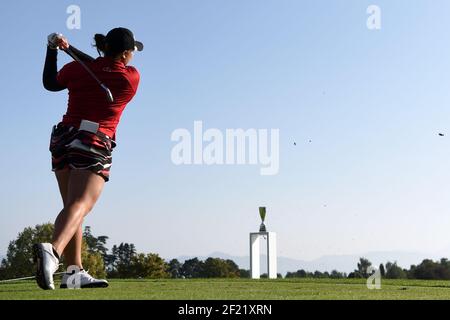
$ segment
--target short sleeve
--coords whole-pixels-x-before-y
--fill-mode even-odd
[[[58,83],[62,86],[67,87],[69,82],[72,78],[73,72],[74,74],[74,68],[76,63],[75,61],[65,65],[57,74],[56,78]]]
[[[129,81],[131,86],[135,93],[137,92],[140,80],[140,75],[138,71],[135,67],[131,66],[127,66],[127,77]]]

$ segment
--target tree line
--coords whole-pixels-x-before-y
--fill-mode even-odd
[[[240,269],[234,261],[217,258],[207,258],[204,262],[195,257],[181,262],[176,259],[166,261],[155,253],[138,253],[134,244],[126,243],[115,245],[110,250],[106,247],[108,236],[94,236],[90,227],[85,227],[83,235],[82,255],[83,267],[95,277],[104,278],[188,278],[250,278],[250,271],[246,269]],[[53,232],[54,224],[48,223],[33,228],[29,227],[20,232],[16,240],[11,241],[8,246],[7,255],[0,263],[0,280],[16,278],[34,274],[34,264],[32,260],[32,247],[33,243],[50,242]],[[450,280],[450,261],[444,257],[440,261],[424,260],[418,265],[413,265],[408,269],[402,268],[395,262],[387,262],[376,267],[383,278],[394,279]],[[333,279],[356,278],[368,278],[373,272],[372,264],[367,258],[360,258],[356,269],[348,274],[335,270],[328,272],[298,270],[294,272],[287,272],[285,278],[329,278]],[[267,278],[267,274],[263,274],[260,278]],[[278,274],[278,278],[282,278],[282,274]],[[64,258],[61,262],[64,264]]]
[[[409,279],[432,280],[450,280],[450,262],[447,258],[443,258],[439,261],[434,261],[430,259],[426,259],[417,265],[412,265],[409,269],[398,266],[396,262],[388,262],[377,267],[372,265],[372,263],[366,258],[362,257],[357,264],[357,268],[352,272],[348,274],[339,272],[335,270],[330,273],[317,271],[313,272],[308,272],[302,269],[295,272],[289,272],[286,274],[286,278],[333,278],[337,279],[350,278],[367,278],[378,271],[381,277],[387,279]]]
[[[106,246],[108,236],[93,236],[91,228],[86,226],[83,233],[82,258],[83,267],[93,276],[100,278],[106,277],[111,278],[230,278],[249,277],[249,270],[239,269],[238,265],[231,260],[227,260],[216,258],[208,258],[204,261],[194,258],[181,262],[176,259],[166,261],[155,253],[138,253],[134,244],[124,243],[113,246],[110,251]],[[33,228],[29,227],[20,232],[17,238],[9,243],[6,258],[2,259],[0,266],[0,280],[18,278],[34,274],[34,264],[32,258],[32,247],[33,243],[51,242],[54,224],[48,223]],[[64,257],[61,261],[66,269],[67,267],[64,262]]]

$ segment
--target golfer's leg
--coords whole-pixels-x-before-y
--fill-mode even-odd
[[[67,245],[63,251],[63,255],[68,266],[72,266],[73,265],[77,266],[81,269],[83,268],[82,265],[81,253],[82,243],[82,227],[81,224],[77,231]],[[56,219],[55,224],[55,231],[53,237],[53,244],[56,240],[57,234],[59,234],[58,230],[62,230],[64,226],[65,217],[65,213],[64,208],[60,213]],[[57,250],[59,255],[60,251]]]
[[[100,195],[105,183],[104,179],[100,176],[88,170],[71,170],[68,186],[67,200],[63,215],[60,215],[61,220],[60,220],[57,228],[55,225],[55,230],[54,239],[52,244],[56,251],[61,255],[70,241],[79,230],[82,224],[84,218],[92,209]]]
[[[58,185],[63,203],[64,208],[65,207],[67,202],[68,184],[69,182],[70,172],[69,168],[65,170],[61,170],[55,171],[55,175],[58,183]]]
[[[82,262],[81,254],[82,248],[82,227],[80,224],[80,226],[65,248],[63,254],[66,262],[68,266],[77,266],[81,269],[83,269]]]
[[[82,243],[82,228],[81,226],[69,242],[66,247],[63,254],[65,258],[66,262],[68,266],[75,265],[82,269],[81,253]],[[68,169],[66,170],[59,170],[55,172],[56,177],[63,202],[63,205],[66,206],[67,200],[68,186],[70,174],[70,170]],[[64,208],[58,216],[55,222],[55,228],[60,229],[62,228],[62,217],[64,214]]]

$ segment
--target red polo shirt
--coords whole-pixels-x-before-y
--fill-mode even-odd
[[[59,84],[68,88],[69,92],[68,109],[62,120],[63,124],[79,127],[81,120],[87,120],[99,123],[99,130],[116,141],[116,128],[119,123],[121,115],[126,106],[132,99],[136,93],[139,84],[140,76],[138,70],[131,66],[126,66],[121,62],[108,57],[100,57],[93,61],[85,63],[94,73],[110,90],[114,98],[113,104],[108,102],[105,92],[100,86],[84,68],[81,64],[75,61],[65,65],[57,75],[57,80]]]

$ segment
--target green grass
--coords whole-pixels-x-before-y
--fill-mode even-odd
[[[287,279],[271,280],[263,279],[259,280],[241,279],[210,279],[178,280],[168,279],[166,280],[110,280],[110,288],[102,289],[64,290],[46,291],[39,289],[35,283],[31,281],[16,283],[0,284],[0,300],[11,299],[96,299],[143,299],[176,300],[182,299],[215,300],[246,299],[250,300],[261,299],[270,299],[279,300],[290,299],[294,300],[329,299],[390,299],[450,299],[450,281],[393,280],[383,280],[381,290],[368,290],[364,280],[345,279],[341,280],[319,279]]]

